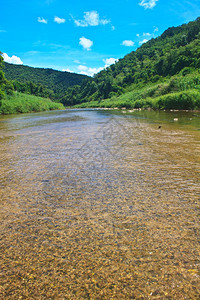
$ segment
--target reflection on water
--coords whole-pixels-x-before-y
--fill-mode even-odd
[[[70,110],[66,111],[34,114],[0,118],[0,162],[1,166],[0,181],[0,208],[1,248],[0,295],[2,299],[196,299],[200,296],[199,245],[199,208],[200,132],[199,113],[136,112],[123,114],[109,111],[88,110]]]

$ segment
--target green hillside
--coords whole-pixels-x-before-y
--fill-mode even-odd
[[[115,106],[133,108],[144,107],[150,107],[172,109],[170,108],[191,109],[198,108],[200,95],[200,76],[199,72],[200,64],[200,17],[197,20],[181,26],[169,28],[158,38],[152,39],[111,66],[94,76],[94,80],[89,80],[80,86],[70,87],[61,101],[65,105],[77,105],[87,107],[99,106],[103,107],[107,106],[111,107]],[[184,92],[189,90],[189,93]],[[181,104],[184,100],[184,105]]]
[[[37,68],[33,68],[28,66],[10,64],[5,62],[3,70],[7,79],[14,82],[14,86],[18,87],[20,82],[20,84],[26,83],[30,83],[38,85],[49,90],[49,95],[52,94],[52,97],[57,98],[57,99],[63,96],[68,88],[75,85],[80,85],[87,76],[73,73],[57,71],[52,69]]]
[[[19,113],[36,112],[48,110],[55,110],[64,108],[62,104],[60,103],[53,102],[48,98],[41,97],[24,93],[15,92],[12,82],[7,80],[5,77],[3,70],[4,65],[3,58],[0,51],[0,114],[12,114]],[[41,88],[33,84],[29,84],[31,88],[35,90],[31,91],[36,93],[36,89],[37,87],[37,92],[41,94],[46,92],[46,90]]]

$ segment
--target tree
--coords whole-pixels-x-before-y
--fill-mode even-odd
[[[5,94],[11,95],[13,92],[13,87],[12,83],[7,80],[4,75],[4,73],[2,69],[3,69],[3,59],[2,52],[0,52],[0,98],[1,100],[4,96],[5,98]]]
[[[0,99],[2,99],[5,95],[4,89],[5,79],[4,74],[2,70],[3,66],[3,59],[1,51],[0,54]]]

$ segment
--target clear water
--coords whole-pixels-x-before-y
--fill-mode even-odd
[[[200,114],[191,112],[124,112],[100,110],[68,110],[62,111],[0,117],[0,124],[0,237],[0,299],[198,299],[200,295],[199,199],[200,201]]]

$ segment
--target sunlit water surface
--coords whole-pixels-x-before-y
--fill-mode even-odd
[[[0,238],[0,299],[200,299],[199,201],[200,197],[200,113],[156,112],[118,112],[95,110],[68,110],[66,111],[20,115],[0,118]]]

